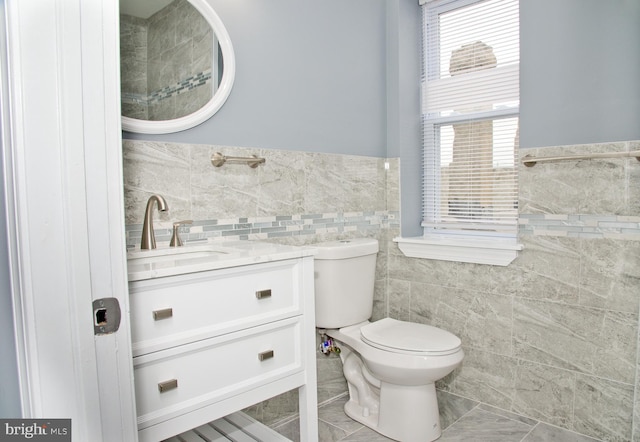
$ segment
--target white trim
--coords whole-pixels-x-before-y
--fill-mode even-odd
[[[124,220],[124,209],[122,157],[119,40],[119,4],[111,0],[86,0],[90,4],[83,8],[82,24],[83,100],[84,108],[92,111],[84,113],[85,150],[84,154],[85,178],[87,197],[86,217],[89,234],[89,263],[91,278],[91,300],[112,296],[118,299],[123,314],[118,332],[94,338],[103,441],[122,440],[136,440],[137,430],[131,347],[128,312],[129,307]]]
[[[15,137],[13,134],[11,116],[11,92],[9,80],[8,54],[9,50],[7,30],[7,4],[3,2],[0,6],[2,15],[2,22],[0,26],[3,32],[1,37],[2,45],[0,57],[1,70],[0,77],[2,82],[0,92],[0,117],[2,144],[4,188],[5,194],[7,252],[7,259],[9,267],[9,284],[11,288],[11,295],[14,335],[2,339],[13,339],[16,349],[16,356],[18,384],[21,415],[26,416],[31,414],[32,406],[30,390],[31,386],[26,373],[28,354],[22,343],[26,341],[23,317],[22,313],[24,309],[21,297],[15,294],[23,292],[21,275],[15,259],[18,255],[18,220],[16,214],[15,182],[13,146]],[[20,79],[15,79],[13,86],[19,88]]]
[[[151,134],[163,134],[177,132],[191,128],[209,119],[221,108],[229,96],[234,82],[235,74],[235,56],[230,37],[221,19],[206,0],[188,0],[204,17],[208,21],[217,37],[222,53],[224,66],[222,78],[217,90],[209,102],[193,113],[177,119],[158,121],[151,121],[136,119],[124,116],[122,118],[122,129],[132,132]]]
[[[418,4],[421,5],[429,4],[429,8],[438,8],[436,12],[439,13],[443,12],[447,10],[453,9],[477,2],[482,0],[418,0]],[[455,3],[455,5],[451,6],[452,3]]]
[[[409,257],[491,265],[508,266],[517,256],[517,252],[524,247],[515,240],[488,238],[458,238],[442,235],[406,238],[398,237],[393,239],[405,256]]]
[[[110,0],[22,0],[18,2],[6,2],[9,106],[3,110],[9,117],[11,138],[4,148],[8,229],[10,234],[9,255],[23,417],[71,418],[73,438],[93,441],[136,440],[134,399],[126,301],[127,297],[121,177],[117,172],[121,166],[117,32],[117,5]],[[115,296],[125,301],[120,332],[105,340],[93,335],[92,298]]]
[[[9,119],[11,135],[10,144],[3,146],[5,151],[5,179],[7,183],[7,213],[9,240],[8,258],[11,272],[12,300],[13,300],[18,370],[23,417],[42,415],[40,379],[38,375],[39,360],[36,342],[35,321],[29,319],[35,316],[34,309],[31,268],[28,253],[30,246],[30,236],[23,231],[27,229],[26,203],[21,199],[21,194],[27,186],[27,177],[24,154],[26,127],[23,94],[25,80],[21,74],[21,66],[28,63],[22,60],[28,57],[22,49],[20,22],[27,13],[28,6],[22,2],[10,2],[4,4],[6,11],[7,35],[8,94],[9,106],[4,117]]]

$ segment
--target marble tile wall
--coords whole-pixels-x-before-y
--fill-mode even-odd
[[[125,215],[127,246],[132,247],[139,244],[146,203],[151,194],[159,193],[167,200],[169,211],[155,213],[155,232],[157,241],[169,241],[173,222],[190,219],[195,223],[182,228],[181,236],[188,241],[248,239],[268,240],[300,244],[306,244],[341,236],[377,236],[390,225],[398,225],[398,211],[387,211],[387,181],[398,181],[398,161],[368,157],[309,153],[262,149],[125,140],[123,144]],[[254,155],[267,159],[265,163],[254,169],[245,165],[228,163],[221,167],[214,167],[210,160],[214,152],[243,157]]]
[[[399,160],[393,159],[248,148],[123,140],[123,165],[126,233],[128,247],[139,246],[146,202],[153,193],[161,194],[167,200],[169,212],[154,212],[154,228],[157,242],[169,242],[173,221],[192,219],[193,225],[182,227],[181,237],[188,241],[216,241],[243,239],[256,239],[295,245],[302,245],[329,240],[356,237],[374,237],[379,239],[381,251],[378,261],[374,314],[377,319],[387,316],[386,285],[386,255],[389,227],[398,226]],[[318,351],[318,396],[321,403],[347,392],[339,357],[327,356]],[[297,396],[292,392],[257,405],[246,411],[267,424],[271,424],[288,419],[297,412]],[[227,164],[219,168],[212,166],[210,159],[214,152],[243,157],[254,155],[265,158],[266,162],[255,169],[239,164]]]
[[[144,19],[128,15],[120,15],[120,22],[121,89],[122,114],[132,118],[143,119],[148,119],[147,88],[147,23]]]
[[[391,239],[399,234],[399,160],[247,148],[130,141],[124,141],[124,186],[128,247],[138,244],[145,202],[153,192],[166,196],[171,211],[156,216],[157,236],[167,242],[172,220],[193,219],[198,222],[182,233],[188,240],[259,239],[300,245],[336,238],[366,236],[379,238],[380,244],[373,320],[387,316],[439,326],[457,334],[463,341],[466,357],[461,367],[437,385],[441,390],[604,440],[640,442],[640,385],[637,380],[638,319],[640,287],[640,165],[634,158],[542,164],[520,170],[520,239],[525,248],[509,267],[500,267],[406,258]],[[318,355],[319,400],[324,403],[347,390],[338,357]],[[288,418],[297,411],[296,395],[291,393],[257,405],[248,411],[268,425]],[[530,149],[521,154],[541,155],[640,149],[640,142]],[[216,151],[235,156],[257,155],[268,160],[255,170],[243,165],[227,165],[219,169],[211,166],[209,158]]]
[[[619,441],[640,440],[638,404],[633,402],[639,387],[637,383],[638,313],[640,293],[640,164],[634,159],[605,159],[539,164],[532,168],[520,167],[520,241],[525,248],[508,268],[407,258],[391,243],[388,260],[388,284],[389,316],[434,325],[450,330],[462,338],[466,356],[462,366],[438,384],[441,389],[545,422],[601,439]],[[522,155],[554,156],[576,153],[638,150],[640,142],[617,143],[522,150]]]

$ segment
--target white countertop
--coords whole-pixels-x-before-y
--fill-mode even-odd
[[[127,252],[128,268],[128,281],[136,281],[184,274],[246,265],[313,256],[315,250],[311,247],[298,247],[255,241],[205,242],[200,241],[185,244],[179,247],[170,247],[166,244],[158,244],[158,248],[149,250],[132,249]]]

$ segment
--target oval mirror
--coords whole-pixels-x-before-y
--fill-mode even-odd
[[[205,121],[217,112],[229,96],[235,76],[235,59],[233,49],[227,30],[217,14],[206,0],[120,0],[120,29],[122,128],[126,131],[153,134],[177,132],[193,127]]]

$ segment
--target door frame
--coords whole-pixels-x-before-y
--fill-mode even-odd
[[[128,309],[120,114],[119,53],[119,24],[118,3],[110,0],[1,0],[6,14],[7,44],[6,72],[9,93],[2,97],[2,124],[9,266],[22,416],[38,418],[71,418],[74,440],[111,441],[136,441],[137,435]],[[117,297],[123,312],[118,332],[101,336],[94,336],[93,299]]]

